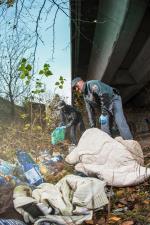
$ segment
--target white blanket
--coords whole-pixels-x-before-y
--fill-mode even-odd
[[[131,140],[124,140],[120,137],[114,139],[104,132],[99,129],[95,128],[90,129],[86,130],[80,139],[77,147],[66,157],[66,161],[70,164],[76,164],[75,168],[76,170],[84,173],[89,176],[95,175],[99,178],[105,180],[108,185],[116,186],[120,187],[134,185],[142,182],[150,176],[150,168],[143,167],[144,162],[143,157],[142,149],[138,142]]]
[[[28,186],[17,186],[14,190],[13,196],[14,200],[14,206],[17,211],[22,214],[26,223],[30,222],[34,223],[37,219],[41,219],[37,221],[36,225],[43,221],[47,221],[56,222],[62,225],[69,224],[81,224],[84,220],[88,220],[92,219],[92,209],[98,209],[107,204],[108,204],[108,200],[104,190],[105,182],[101,181],[96,178],[83,177],[72,175],[68,175],[63,178],[55,185],[47,183],[40,184],[33,192]],[[43,217],[39,217],[38,213],[34,218],[32,214],[33,208],[36,206],[41,210],[44,215]],[[31,213],[29,213],[27,209],[25,211],[24,207],[28,204],[33,204],[32,205],[32,210],[29,205],[28,206],[29,210],[30,208]]]

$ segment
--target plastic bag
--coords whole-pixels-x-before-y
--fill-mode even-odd
[[[62,161],[63,161],[63,157],[60,155],[56,155],[58,156],[54,156],[50,158],[45,158],[45,160],[40,160],[39,162],[40,172],[44,175],[45,175],[52,174],[50,175],[56,174],[61,170],[63,169],[64,165]]]
[[[51,143],[54,145],[62,141],[64,141],[65,137],[65,128],[63,127],[57,127],[51,134]]]
[[[10,175],[14,175],[13,174],[15,167],[15,166],[8,162],[1,159],[0,160],[0,174],[4,176]]]

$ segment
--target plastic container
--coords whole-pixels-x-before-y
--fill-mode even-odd
[[[0,160],[0,173],[5,176],[9,175],[13,175],[13,172],[15,168],[15,166],[8,162],[1,159]]]
[[[49,151],[50,150],[45,149],[45,150],[40,152],[40,154],[39,158],[40,162],[48,161],[51,160],[51,155]]]
[[[56,155],[58,156],[53,156],[51,159],[52,162],[56,162],[64,160],[62,159],[64,158],[60,155]]]
[[[40,173],[39,167],[28,153],[21,150],[17,150],[16,152],[17,158],[22,167],[22,168],[24,172],[24,174],[30,185],[38,185],[42,183],[43,183],[43,179]]]
[[[56,155],[58,156],[54,156],[50,158],[52,159],[48,160],[41,161],[40,165],[39,163],[41,173],[45,176],[50,175],[52,175],[58,173],[63,167],[64,166],[62,162],[63,158],[61,155]]]
[[[54,145],[62,141],[64,141],[65,137],[65,130],[64,126],[60,127],[57,127],[51,134],[51,143]]]

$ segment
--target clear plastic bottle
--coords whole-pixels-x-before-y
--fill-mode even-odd
[[[16,152],[17,158],[23,169],[25,175],[30,185],[38,185],[42,183],[43,183],[43,179],[41,174],[40,173],[39,167],[34,161],[30,155],[26,152],[21,150],[17,150]]]

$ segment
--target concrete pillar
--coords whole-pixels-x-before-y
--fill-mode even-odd
[[[129,1],[130,0],[100,0],[97,24],[95,32],[95,37],[94,37],[92,53],[90,63],[88,75],[88,79],[102,79],[105,72],[110,59],[113,52],[119,36],[121,30],[124,23],[124,20],[128,11]]]

